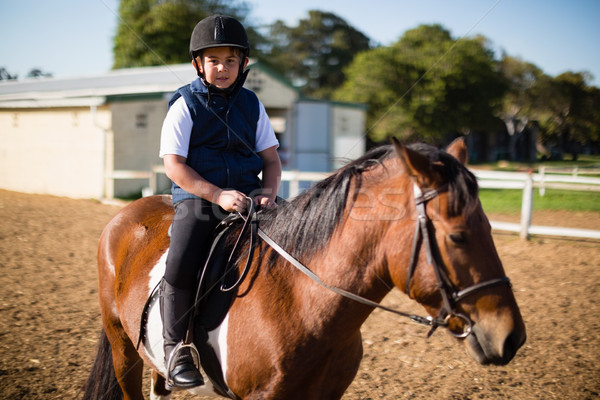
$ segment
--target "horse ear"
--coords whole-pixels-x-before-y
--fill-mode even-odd
[[[464,137],[459,137],[449,144],[447,148],[446,147],[446,152],[456,158],[460,162],[464,165],[467,161],[468,157],[468,153],[467,148]]]
[[[415,178],[419,186],[426,187],[430,186],[434,178],[432,174],[432,164],[428,158],[400,143],[396,138],[391,138],[397,154],[407,174]]]

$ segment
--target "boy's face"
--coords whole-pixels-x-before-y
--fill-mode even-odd
[[[229,88],[237,79],[240,67],[240,57],[235,53],[233,48],[229,47],[216,47],[210,48],[203,51],[201,56],[196,58],[201,73],[204,73],[204,79],[209,83],[221,89]],[[244,62],[244,68],[247,66],[248,58]]]

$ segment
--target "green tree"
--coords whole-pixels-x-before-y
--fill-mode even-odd
[[[301,19],[296,27],[288,27],[281,21],[277,21],[270,26],[270,30],[267,36],[270,42],[270,47],[266,60],[271,66],[283,74],[307,95],[320,98],[329,98],[335,88],[339,87],[345,80],[343,70],[353,59],[356,54],[370,48],[370,39],[362,33],[352,27],[344,20],[333,13],[311,10],[307,19]]]
[[[510,159],[515,160],[517,152],[517,144],[521,136],[525,134],[526,130],[532,123],[540,118],[542,111],[540,103],[544,94],[544,87],[549,78],[535,65],[505,54],[499,63],[499,71],[506,85],[507,90],[503,98],[502,105],[499,116],[505,124],[509,137],[509,147]]]
[[[0,81],[5,80],[15,80],[19,77],[18,76],[17,74],[12,74],[4,67],[0,67]]]
[[[448,31],[439,25],[422,25],[415,29],[407,31],[399,41],[390,47],[383,47],[360,53],[346,70],[347,79],[343,86],[337,90],[334,97],[339,100],[364,102],[369,105],[367,120],[369,138],[375,142],[383,141],[392,136],[408,137],[412,136],[427,137],[440,141],[449,133],[467,133],[472,130],[483,130],[495,123],[495,116],[506,86],[498,74],[492,51],[488,49],[485,38],[479,37],[454,40]]]
[[[37,78],[48,77],[52,77],[52,75],[53,74],[42,71],[40,68],[34,68],[27,74],[27,78]]]
[[[547,78],[537,66],[517,58],[512,57],[505,54],[499,63],[499,70],[507,86],[507,91],[503,99],[503,106],[501,112],[506,115],[519,118],[521,117],[526,118],[537,112],[537,104],[541,94],[539,84],[543,79]]]
[[[248,10],[246,3],[234,3],[234,1],[216,0],[121,0],[119,10],[119,21],[114,42],[114,63],[113,68],[121,68],[182,63],[190,61],[189,52],[189,41],[192,30],[198,21],[217,12],[233,16],[243,22]],[[252,36],[249,31],[250,38],[256,34],[252,30]]]
[[[600,90],[587,84],[590,79],[589,73],[566,72],[546,82],[540,106],[542,110],[539,120],[543,130],[543,140],[547,143],[555,145],[563,151],[572,153],[575,160],[581,145],[598,144],[600,137]]]

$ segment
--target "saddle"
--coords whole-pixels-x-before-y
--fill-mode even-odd
[[[224,379],[220,362],[214,350],[208,343],[208,332],[217,328],[223,321],[236,297],[238,288],[245,278],[251,265],[258,228],[258,216],[255,211],[253,202],[249,200],[249,205],[247,215],[232,213],[217,225],[213,233],[210,249],[199,275],[194,311],[188,329],[184,344],[189,344],[193,343],[198,352],[200,364],[216,390],[223,396],[237,399],[236,395],[229,389]],[[143,309],[140,327],[140,333],[136,349],[145,337],[149,310],[150,306],[159,298],[158,285],[148,299]],[[246,254],[239,254],[239,246],[248,235],[251,240]],[[235,268],[237,259],[242,257],[246,257],[246,263],[241,273]],[[231,236],[241,225],[241,228],[235,242]]]

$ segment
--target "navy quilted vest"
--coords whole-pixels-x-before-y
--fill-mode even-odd
[[[169,103],[170,107],[178,97],[183,96],[190,111],[193,122],[187,163],[206,180],[223,189],[235,189],[249,195],[261,187],[258,175],[262,170],[264,160],[255,152],[256,132],[259,115],[259,101],[253,92],[240,86],[228,97],[210,92],[199,78],[190,84],[178,89]],[[173,203],[189,198],[197,198],[173,183],[172,187]]]

